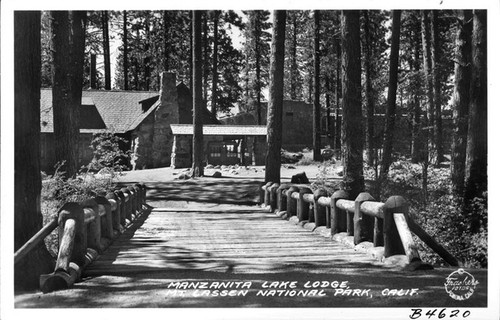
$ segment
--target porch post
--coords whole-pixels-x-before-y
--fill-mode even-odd
[[[246,165],[245,162],[246,143],[246,136],[242,136],[240,148],[240,157],[241,165],[245,166]]]

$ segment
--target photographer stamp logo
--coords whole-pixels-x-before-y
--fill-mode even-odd
[[[466,300],[472,296],[476,287],[479,283],[479,281],[475,280],[474,276],[463,269],[459,269],[453,272],[446,278],[446,282],[444,284],[446,292],[450,295],[450,297],[456,300]]]

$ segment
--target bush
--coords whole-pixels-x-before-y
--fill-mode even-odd
[[[87,171],[98,172],[104,169],[105,172],[110,174],[119,173],[127,169],[130,158],[130,151],[123,151],[120,145],[127,145],[127,140],[117,136],[112,132],[103,132],[105,133],[94,134],[90,147],[93,151],[93,158],[89,164],[85,167]]]
[[[328,160],[321,163],[317,165],[318,169],[318,172],[316,176],[316,180],[310,185],[313,191],[317,189],[322,188],[326,190],[329,195],[330,195],[341,187],[342,182],[332,180],[332,178],[335,174],[335,160],[331,159],[333,160]]]

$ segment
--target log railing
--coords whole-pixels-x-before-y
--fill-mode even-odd
[[[268,207],[270,211],[275,213],[285,219],[293,218],[301,224],[314,224],[314,228],[323,227],[330,230],[329,235],[334,238],[341,236],[352,237],[352,241],[355,246],[367,242],[374,248],[379,248],[385,258],[397,255],[406,255],[408,265],[412,265],[416,268],[426,268],[431,267],[422,262],[416,246],[413,240],[412,233],[416,235],[447,262],[452,266],[460,266],[460,262],[440,245],[417,224],[409,215],[408,204],[402,196],[392,196],[384,203],[378,202],[368,193],[364,192],[359,194],[354,200],[350,200],[346,191],[339,190],[328,196],[326,190],[320,189],[313,192],[307,185],[278,184],[268,183],[261,187],[261,197],[264,206]]]
[[[80,276],[82,270],[107,248],[114,239],[123,232],[127,226],[142,213],[146,205],[146,189],[144,185],[137,184],[109,193],[104,197],[100,196],[77,203],[69,202],[63,205],[54,219],[46,225],[15,253],[14,258],[15,265],[23,259],[28,259],[27,255],[36,247],[50,234],[58,228],[59,248],[54,272],[40,276],[40,288],[44,293],[71,287]]]

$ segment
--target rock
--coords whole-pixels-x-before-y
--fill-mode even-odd
[[[205,166],[205,169],[212,169],[215,167],[213,165],[209,164]]]
[[[289,169],[296,169],[296,167],[291,165],[290,165],[285,168]]]
[[[299,160],[303,158],[303,154],[301,153],[293,153],[282,150],[281,153],[281,163],[295,163],[299,161]]]
[[[221,166],[220,165],[216,165],[216,167],[215,165],[213,169],[221,169]]]
[[[219,171],[215,171],[212,176],[212,177],[217,178],[221,178],[222,176],[221,172]]]
[[[239,174],[238,171],[234,170],[233,170],[229,173],[233,175],[238,175]]]
[[[232,166],[228,169],[233,170],[237,169],[236,168],[235,166]]]
[[[337,167],[334,171],[335,174],[339,176],[343,176],[344,172],[344,167],[342,166],[338,166],[340,167]]]
[[[229,168],[225,165],[223,165],[219,168],[222,170],[226,170]]]
[[[291,181],[291,183],[298,184],[309,184],[310,182],[305,173],[306,172],[303,172],[296,174],[292,176]]]
[[[321,150],[321,155],[324,161],[325,160],[329,160],[333,159],[335,154],[335,150],[328,148],[326,149]]]
[[[177,177],[177,179],[182,180],[187,180],[191,179],[191,176],[187,174],[183,174],[185,173],[181,174]]]

